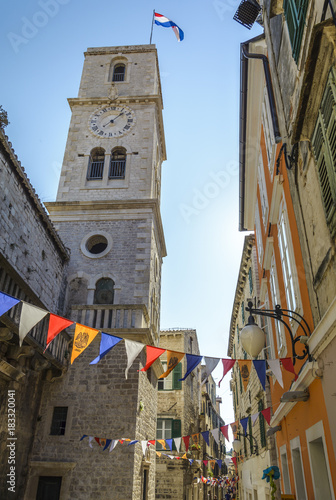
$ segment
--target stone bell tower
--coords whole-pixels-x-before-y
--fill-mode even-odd
[[[65,245],[71,252],[68,275],[67,304],[64,316],[78,323],[127,339],[153,345],[158,343],[162,259],[166,253],[160,210],[161,164],[166,158],[162,113],[163,108],[157,54],[154,45],[93,48],[87,49],[78,97],[69,99],[72,114],[56,202],[46,204],[52,220]],[[120,343],[96,365],[89,364],[99,353],[100,334],[74,362],[60,379],[45,382],[41,410],[31,460],[30,476],[26,498],[36,498],[36,491],[58,491],[61,500],[76,499],[155,500],[155,452],[151,445],[144,456],[140,443],[130,446],[119,443],[111,453],[93,440],[89,448],[89,437],[79,441],[83,435],[109,439],[155,440],[156,426],[156,395],[158,370],[155,366],[146,373],[138,371],[145,363],[145,350],[137,357],[125,380],[126,356],[124,342]]]

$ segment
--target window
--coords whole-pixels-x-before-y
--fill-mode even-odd
[[[312,475],[314,491],[316,499],[330,500],[334,498],[332,491],[332,482],[329,464],[328,461],[328,454],[326,446],[322,420],[306,431],[306,434],[308,446],[310,465]]]
[[[182,386],[182,382],[178,379],[182,379],[182,365],[180,362],[169,374],[167,377],[158,380],[158,390],[181,390]],[[162,363],[164,371],[168,370],[167,369],[167,362],[162,362]]]
[[[114,150],[113,149],[111,156],[109,175],[109,178],[118,179],[123,179],[125,178],[126,156],[126,150],[123,148],[118,148]]]
[[[65,433],[66,421],[67,417],[68,407],[54,407],[53,415],[52,420],[51,426],[50,435],[64,435]]]
[[[94,148],[91,152],[90,154],[88,167],[87,178],[88,180],[101,179],[103,178],[103,173],[105,156],[105,152],[103,148]]]
[[[332,235],[336,233],[336,177],[335,173],[336,165],[336,71],[333,67],[330,72],[325,90],[322,99],[312,141],[313,148],[318,174],[326,220]]]
[[[261,154],[259,157],[258,168],[258,181],[260,197],[262,221],[263,221],[264,228],[266,228],[268,220],[268,215],[269,209],[267,195],[265,176],[263,162]]]
[[[289,472],[287,454],[286,445],[283,445],[280,449],[280,459],[282,472],[283,486],[283,493],[287,494],[291,494],[291,490]]]
[[[270,318],[261,316],[260,319],[262,328],[265,333],[266,337],[266,347],[269,347],[269,349],[265,349],[266,358],[275,359],[275,356],[273,338],[272,331],[271,322]],[[270,309],[268,295],[266,291],[264,303],[265,305],[265,310],[266,310]]]
[[[89,238],[86,243],[86,248],[88,252],[94,255],[98,255],[105,251],[108,245],[108,243],[107,238],[103,235],[94,235]]]
[[[119,82],[124,81],[125,77],[125,70],[126,68],[124,64],[116,64],[114,67],[113,72],[113,76],[112,81],[115,82]]]
[[[301,43],[305,24],[306,12],[307,12],[308,0],[284,0],[283,6],[288,28],[289,35],[290,41],[292,48],[292,54],[295,61],[297,63],[299,58]]]
[[[163,419],[159,418],[157,421],[157,432],[156,439],[169,439],[177,437],[181,437],[181,420]],[[160,443],[156,443],[157,450],[164,450]],[[173,450],[177,450],[174,444],[173,445]]]
[[[262,106],[262,121],[265,141],[267,158],[268,162],[268,166],[271,178],[272,178],[274,169],[275,149],[275,142],[273,124],[271,112],[269,102],[269,98],[266,85],[264,91],[264,96]]]
[[[257,245],[258,258],[260,265],[262,265],[263,257],[263,251],[262,238],[260,220],[258,205],[258,203],[256,203],[255,214],[255,229]]]
[[[266,438],[265,423],[264,418],[262,414],[259,414],[259,420],[260,436],[260,440],[261,446],[262,448],[266,447]],[[264,403],[262,399],[261,398],[258,402],[258,411],[261,412],[264,408]]]
[[[305,483],[301,453],[300,445],[300,441],[299,437],[293,439],[290,443],[291,447],[292,459],[294,478],[295,483],[296,495],[297,500],[307,500],[307,496],[306,492]]]
[[[54,476],[39,476],[38,486],[36,500],[59,500],[60,496],[62,477]]]
[[[103,278],[97,281],[96,286],[94,297],[94,304],[101,304],[106,305],[113,304],[114,300],[114,286],[115,284],[113,280],[109,278]]]
[[[280,305],[280,299],[278,283],[277,276],[275,260],[274,254],[272,257],[270,271],[270,284],[273,307],[274,309],[276,305]],[[279,352],[284,349],[283,334],[283,327],[280,321],[274,319],[278,349]]]

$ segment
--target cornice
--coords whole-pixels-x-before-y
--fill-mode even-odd
[[[156,53],[157,52],[155,44],[147,44],[145,45],[139,45],[123,46],[101,47],[92,47],[88,48],[86,52],[84,52],[84,56],[97,55],[112,54],[116,54],[135,53],[133,52],[141,53],[152,52]]]
[[[54,202],[49,202],[45,204],[46,208],[53,217],[59,219],[69,216],[69,212],[78,213],[97,213],[97,211],[103,211],[103,212],[120,210],[118,211],[137,210],[135,211],[150,209],[154,214],[157,229],[161,248],[162,257],[166,257],[167,253],[161,216],[159,204],[156,199],[136,199],[132,200],[90,201],[70,201],[62,202],[58,201]]]

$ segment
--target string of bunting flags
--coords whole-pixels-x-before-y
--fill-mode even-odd
[[[236,359],[204,356],[169,350],[144,344],[139,342],[121,338],[87,326],[74,322],[4,293],[0,291],[0,317],[20,302],[22,303],[19,325],[19,344],[22,345],[24,339],[31,329],[39,323],[49,313],[49,321],[46,344],[44,352],[48,349],[51,343],[61,331],[70,326],[75,324],[75,328],[71,358],[71,364],[91,343],[99,332],[101,332],[99,354],[90,364],[96,364],[114,347],[123,340],[125,345],[127,357],[127,365],[125,371],[125,378],[127,379],[129,370],[139,353],[146,347],[146,365],[139,371],[146,372],[156,360],[166,352],[167,358],[167,369],[159,378],[166,378],[185,355],[187,362],[186,374],[179,380],[184,381],[193,370],[204,360],[205,366],[202,375],[202,384],[221,361],[223,366],[223,375],[218,384],[219,386],[227,373],[232,369],[236,362],[238,363],[245,392],[248,384],[252,366],[254,367],[263,388],[265,391],[266,373],[266,363],[279,384],[284,388],[281,368],[290,372],[297,378],[291,357],[284,358],[261,360]]]

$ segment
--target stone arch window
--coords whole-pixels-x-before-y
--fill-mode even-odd
[[[114,281],[110,278],[102,278],[97,281],[94,296],[94,304],[110,305],[114,303],[114,289],[115,285]]]
[[[125,179],[126,161],[126,149],[119,147],[112,150],[111,155],[109,174],[109,179]]]
[[[89,158],[87,177],[88,180],[101,179],[103,178],[103,174],[105,157],[105,149],[97,147],[91,150]]]
[[[112,81],[115,82],[121,82],[125,80],[125,76],[126,68],[125,64],[121,63],[119,63],[114,66],[113,71]]]

